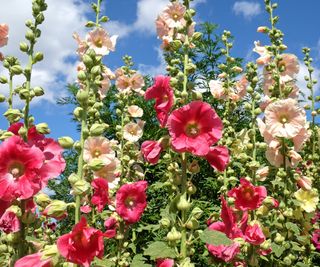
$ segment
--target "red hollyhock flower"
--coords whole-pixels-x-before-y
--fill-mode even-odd
[[[235,198],[235,208],[244,211],[250,210],[254,210],[260,207],[263,201],[266,197],[267,195],[267,191],[265,187],[263,186],[256,186],[252,185],[249,181],[244,178],[240,178],[240,185],[238,188],[234,188],[228,192],[228,196],[231,197]]]
[[[94,191],[93,195],[91,199],[91,203],[96,206],[97,206],[97,210],[100,212],[102,211],[106,204],[110,203],[108,189],[108,182],[106,179],[100,178],[96,178],[91,182],[92,188],[93,186]]]
[[[205,156],[206,159],[213,168],[221,172],[225,170],[229,162],[229,153],[227,148],[223,146],[217,146],[213,147],[210,147],[209,153]]]
[[[253,224],[255,225],[249,225],[247,226],[244,234],[245,234],[245,240],[249,243],[257,246],[261,244],[266,240],[265,236],[262,231],[262,230],[258,224]]]
[[[314,245],[316,249],[316,250],[320,251],[320,229],[318,229],[314,231],[312,235],[312,242]]]
[[[20,231],[20,222],[18,218],[14,212],[10,211],[6,211],[1,217],[0,222],[0,230],[6,233],[7,234]]]
[[[109,217],[105,222],[104,225],[106,229],[106,233],[105,231],[104,236],[110,239],[111,238],[115,237],[116,235],[116,230],[118,226],[118,224],[117,220],[113,217]]]
[[[34,146],[31,147],[23,141],[21,137],[13,136],[3,142],[0,147],[0,199],[7,201],[11,201],[17,198],[23,199],[27,199],[31,197],[41,190],[43,186],[42,179],[44,178],[39,174],[44,163],[45,157],[40,149]]]
[[[147,181],[139,181],[134,183],[121,186],[116,195],[116,211],[127,223],[131,224],[135,223],[139,221],[147,205],[146,197]]]
[[[37,267],[53,267],[53,263],[51,259],[52,258],[50,258],[43,260],[42,261],[42,257],[43,255],[39,252],[37,253],[28,255],[24,257],[19,259],[15,264],[14,267],[24,267],[28,266]]]
[[[89,267],[91,262],[93,261],[94,257],[102,258],[103,256],[104,248],[103,233],[99,230],[92,228],[88,226],[85,217],[82,217],[79,223],[74,226],[73,230],[69,233],[62,236],[57,240],[57,246],[60,254],[70,262],[83,265],[85,267]]]
[[[33,126],[28,129],[28,140],[35,140],[44,138],[44,135],[38,133],[35,126]],[[19,133],[20,128],[24,126],[25,125],[21,122],[18,122],[13,124],[8,128],[8,132],[9,131],[13,133],[18,136],[19,135],[18,131]]]
[[[189,152],[198,156],[206,156],[210,151],[210,147],[214,144],[221,138],[223,125],[221,120],[218,116],[213,108],[207,103],[200,101],[194,101],[172,112],[168,119],[168,127],[171,138],[171,144],[175,151],[180,152]]]
[[[157,259],[156,263],[156,267],[173,267],[174,265],[174,260],[172,259]]]
[[[172,89],[170,85],[170,81],[171,77],[165,76],[156,76],[154,85],[146,90],[145,94],[145,98],[146,100],[155,99],[155,103],[154,107],[161,127],[165,127],[167,122],[168,116],[169,113],[174,103],[174,94]]]
[[[152,164],[157,164],[160,157],[161,153],[163,150],[162,146],[161,145],[158,141],[144,141],[141,146],[141,150],[145,160],[148,162]]]

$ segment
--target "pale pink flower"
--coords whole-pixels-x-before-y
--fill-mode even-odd
[[[116,69],[115,73],[114,73],[116,78],[120,77],[121,76],[125,75],[124,70],[121,68],[117,68],[119,69]]]
[[[302,161],[302,158],[300,154],[293,150],[290,150],[288,153],[288,155],[290,162],[291,167],[295,167],[299,164],[298,163]]]
[[[264,111],[269,104],[273,102],[272,101],[271,98],[267,95],[265,95],[262,101],[259,106],[262,111]]]
[[[125,75],[120,75],[122,76],[118,76],[116,80],[116,85],[117,89],[121,92],[129,92],[130,88],[130,77],[129,77]]]
[[[265,181],[265,180],[267,177],[269,173],[269,168],[270,167],[267,166],[263,167],[257,170],[256,174],[258,175],[258,179],[256,180],[261,181]]]
[[[292,140],[294,144],[294,150],[298,152],[300,151],[307,140],[309,140],[309,139],[311,135],[311,131],[309,130],[309,126],[307,125],[306,127],[302,128],[298,134],[294,137],[293,136]]]
[[[110,189],[113,188],[113,187],[109,184],[114,182],[119,174],[119,173],[118,169],[120,165],[120,161],[116,158],[115,158],[112,160],[102,168],[94,173],[95,178],[103,178],[108,180]]]
[[[0,24],[0,47],[2,47],[6,45],[7,45],[8,40],[8,36],[9,28],[7,24]]]
[[[181,28],[185,26],[186,24],[186,20],[184,19],[185,11],[186,13],[186,8],[181,3],[177,2],[172,2],[174,3],[170,3],[165,9],[162,14],[162,17],[165,22],[168,26],[170,28]]]
[[[255,48],[254,47],[253,51],[259,54],[260,56],[256,61],[258,65],[265,65],[269,63],[271,59],[271,55],[270,53],[264,45],[263,47],[260,43],[260,41],[256,41],[254,42]]]
[[[100,56],[108,55],[110,51],[114,51],[115,49],[116,41],[118,36],[114,36],[110,37],[108,33],[102,28],[97,28],[87,34],[86,39],[87,43],[89,46],[89,48],[93,49],[97,55],[102,55]]]
[[[128,107],[128,113],[129,113],[131,117],[138,118],[143,116],[143,109],[136,105],[132,105]]]
[[[272,148],[268,147],[266,151],[266,157],[270,164],[276,167],[280,167],[282,165],[284,161],[284,157],[280,150],[280,143],[278,148]]]
[[[284,67],[284,71],[282,73],[281,71],[281,76],[285,76],[283,77],[290,76],[287,78],[291,79],[295,77],[295,75],[299,73],[299,68],[300,70],[298,58],[295,55],[291,54],[282,54],[281,57],[282,58],[280,62],[279,63],[279,67]]]
[[[78,47],[77,52],[80,57],[82,57],[85,53],[88,48],[88,43],[87,45],[86,41],[81,39],[78,33],[74,33],[73,36],[73,37],[76,41],[78,43]]]
[[[116,74],[112,72],[113,71],[109,68],[105,66],[103,68],[103,72],[105,76],[109,78],[110,80],[114,80],[116,78]]]
[[[138,120],[137,123],[131,122],[125,125],[124,128],[123,137],[128,141],[132,142],[136,142],[142,137],[143,133],[143,129],[145,122],[141,120]]]
[[[161,38],[165,37],[166,36],[173,36],[173,30],[169,28],[165,20],[162,15],[159,15],[156,20],[156,25],[157,35]]]
[[[90,137],[85,141],[84,146],[84,153],[83,157],[84,161],[88,163],[92,161],[94,159],[98,159],[102,160],[105,164],[110,164],[115,158],[115,153],[113,149],[114,143],[115,142],[111,141],[104,137]]]
[[[265,111],[265,123],[269,133],[274,137],[292,138],[298,135],[301,130],[306,127],[306,114],[303,108],[299,107],[296,101],[292,99],[282,99],[284,100],[279,100],[269,105],[268,106]]]
[[[243,98],[246,94],[246,90],[248,86],[248,81],[245,76],[242,76],[240,80],[236,82],[236,91],[238,92],[236,92],[239,97],[239,98]]]
[[[312,179],[310,177],[306,176],[301,176],[297,182],[298,186],[301,188],[305,190],[311,190],[312,188]]]
[[[131,76],[129,82],[131,89],[135,90],[133,91],[138,91],[145,85],[143,76],[140,74],[139,73],[135,73],[135,74]]]
[[[101,85],[98,90],[98,93],[100,97],[100,99],[104,99],[106,96],[106,94],[110,88],[111,87],[110,74],[109,72],[105,72],[102,74],[102,78],[103,78],[101,82]]]
[[[222,82],[217,80],[211,80],[209,83],[209,85],[210,91],[214,98],[219,99],[225,99],[225,91],[223,87]]]

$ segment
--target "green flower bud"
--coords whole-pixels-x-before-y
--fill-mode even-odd
[[[38,24],[42,24],[45,19],[44,15],[42,14],[44,13],[41,13],[36,16],[36,21]]]
[[[21,119],[23,115],[20,111],[21,110],[15,109],[8,109],[4,114],[4,115],[8,120],[8,121],[12,123],[17,122]]]
[[[0,137],[1,142],[2,141],[10,137],[14,136],[15,135],[11,132],[6,131],[2,133]]]
[[[101,67],[99,64],[98,66],[94,66],[91,70],[90,72],[92,73],[90,74],[97,75],[101,73]]]
[[[88,101],[89,97],[89,95],[87,91],[81,89],[77,92],[76,97],[77,99],[80,104],[83,104]]]
[[[96,171],[100,170],[101,169],[105,166],[105,164],[101,159],[95,158],[94,159],[90,161],[88,165],[91,170]]]
[[[59,143],[62,148],[67,149],[71,149],[73,147],[74,141],[71,137],[67,136],[63,136],[65,137],[60,137],[58,140]]]
[[[19,65],[15,65],[11,67],[10,70],[13,74],[18,75],[20,75],[23,71],[21,66]]]
[[[6,77],[5,76],[1,76],[0,79],[0,83],[3,84],[9,83],[8,82],[8,81]]]
[[[47,123],[40,123],[36,125],[36,129],[38,133],[43,134],[49,134],[50,132],[50,131],[49,127]]]
[[[26,39],[30,41],[34,41],[35,40],[35,36],[33,32],[34,31],[28,30],[25,36]]]
[[[77,174],[73,173],[68,177],[68,180],[71,185],[75,184],[78,180],[80,180],[79,176]]]
[[[194,218],[193,218],[187,222],[186,225],[187,228],[193,230],[195,230],[199,228],[199,222]]]
[[[276,236],[274,240],[275,243],[279,244],[283,243],[285,239],[281,234],[277,233],[276,232]]]
[[[28,99],[30,96],[30,91],[27,89],[24,88],[19,90],[19,95],[21,99]]]
[[[29,47],[27,43],[25,42],[21,42],[20,45],[20,50],[23,52],[27,52],[29,49]]]
[[[108,127],[108,125],[103,123],[103,124],[94,123],[90,128],[90,130],[89,131],[91,136],[99,136],[103,134]]]
[[[171,223],[169,219],[167,218],[162,218],[160,221],[160,225],[165,228],[166,228],[170,227]]]
[[[186,210],[188,210],[190,208],[191,204],[186,198],[186,197],[185,193],[184,195],[181,195],[179,201],[177,203],[177,209],[181,211]]]
[[[35,94],[35,96],[40,96],[44,95],[44,91],[43,88],[39,87],[34,87],[33,90]]]
[[[37,52],[34,56],[34,63],[42,61],[44,57],[43,53],[39,52]]]
[[[177,241],[181,239],[181,233],[177,231],[175,227],[173,227],[169,233],[167,235],[167,240],[170,241]]]
[[[6,99],[6,97],[4,95],[0,94],[0,103],[4,102]]]
[[[86,75],[84,71],[83,70],[79,70],[81,71],[78,71],[77,78],[81,81],[85,81],[86,79]]]
[[[192,35],[192,39],[196,40],[200,40],[202,38],[203,34],[200,32],[196,32]]]
[[[182,46],[182,42],[179,40],[173,40],[175,41],[171,42],[171,44],[170,44],[172,49],[176,51],[180,49]]]
[[[52,202],[47,206],[46,207],[44,213],[45,214],[48,216],[53,217],[58,217],[56,218],[63,216],[67,210],[67,205],[64,201],[56,200],[52,200]]]
[[[42,192],[38,193],[35,197],[35,202],[40,206],[44,208],[45,207],[50,204],[51,200],[51,198],[46,194]]]
[[[89,55],[85,54],[84,54],[82,59],[83,61],[83,62],[87,68],[91,68],[92,67],[94,63],[93,60]]]
[[[72,187],[73,189],[74,196],[75,195],[81,195],[85,194],[89,191],[90,187],[91,187],[89,183],[84,180],[79,180],[75,182]]]
[[[83,113],[83,108],[79,107],[78,107],[74,109],[73,115],[78,119],[80,119]]]

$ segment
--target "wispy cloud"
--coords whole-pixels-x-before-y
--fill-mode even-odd
[[[261,9],[260,3],[255,2],[243,1],[238,1],[236,2],[235,2],[232,9],[236,15],[240,15],[244,16],[244,18],[249,20],[256,16],[260,14],[262,10]]]

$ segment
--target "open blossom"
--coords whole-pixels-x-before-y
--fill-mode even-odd
[[[256,223],[252,225],[249,224],[246,228],[245,233],[244,231],[245,240],[249,243],[257,246],[263,243],[266,239],[265,235],[264,235],[260,226],[258,226],[260,225]]]
[[[81,57],[83,56],[88,48],[88,43],[87,45],[86,41],[81,39],[78,33],[75,33],[74,32],[73,37],[76,41],[78,45],[77,52],[77,54]]]
[[[281,73],[280,75],[284,77],[287,77],[288,80],[293,79],[299,72],[300,67],[299,64],[298,58],[295,55],[291,54],[282,54],[281,57],[281,59],[278,64],[279,64],[279,67],[284,69]]]
[[[320,251],[320,229],[318,229],[314,231],[312,235],[312,242],[314,245],[316,249],[316,250]]]
[[[178,2],[172,2],[174,3],[170,3],[164,10],[162,14],[162,17],[165,22],[168,26],[170,28],[180,28],[185,26],[186,24],[186,20],[184,19],[184,15],[186,11],[186,10],[185,6]]]
[[[315,189],[309,190],[304,190],[300,188],[297,192],[294,193],[295,198],[297,199],[300,204],[300,207],[305,211],[308,213],[314,212],[316,209],[319,201],[319,197],[317,192]]]
[[[13,211],[8,210],[1,216],[0,221],[0,230],[7,234],[10,233],[12,233],[20,231],[20,222],[17,216]]]
[[[169,27],[166,22],[165,17],[164,19],[163,15],[159,15],[156,20],[156,27],[157,35],[161,38],[163,38],[167,36],[173,36],[174,32],[174,30],[170,28]]]
[[[205,157],[205,158],[213,168],[221,172],[225,170],[228,164],[230,159],[229,156],[229,152],[227,148],[228,147],[220,146],[216,146],[214,147],[210,147],[210,149],[208,153]]]
[[[124,130],[123,135],[124,139],[131,142],[136,142],[141,138],[143,134],[143,130],[145,122],[141,120],[137,120],[137,123],[131,122],[130,122],[124,126]]]
[[[92,197],[91,199],[91,203],[96,206],[98,211],[101,213],[106,204],[107,204],[111,201],[109,200],[108,185],[108,181],[102,178],[95,178],[91,183],[94,192]]]
[[[111,141],[104,137],[100,136],[98,137],[91,137],[87,138],[84,144],[84,152],[83,157],[84,161],[88,163],[92,161],[94,159],[99,159],[106,164],[109,164],[115,157],[115,152],[113,149],[113,145],[114,147],[115,143],[112,139]]]
[[[116,41],[118,36],[114,36],[110,37],[108,33],[102,28],[97,28],[87,34],[86,39],[89,48],[93,49],[97,55],[102,55],[100,56],[108,55],[110,51],[114,51],[115,49]]]
[[[297,183],[299,187],[305,190],[311,190],[312,188],[312,179],[310,177],[301,175],[297,182]]]
[[[143,115],[143,109],[136,105],[132,105],[128,107],[128,113],[129,113],[131,117],[136,118],[142,117]]]
[[[147,205],[146,193],[147,185],[147,181],[140,181],[130,184],[125,184],[120,187],[116,194],[116,211],[127,223],[132,224],[138,222],[144,211]]]
[[[172,259],[157,259],[156,263],[156,267],[173,267],[174,265],[174,260]]]
[[[37,267],[53,267],[54,265],[52,259],[50,258],[51,257],[43,259],[44,255],[40,252],[39,252],[25,256],[21,258],[15,263],[14,267],[24,267],[28,266]]]
[[[152,87],[148,88],[145,94],[145,98],[146,100],[155,99],[155,103],[154,107],[157,114],[157,117],[161,127],[165,127],[168,119],[169,113],[174,103],[174,95],[173,90],[170,85],[170,80],[171,78],[167,76],[158,76],[155,78],[155,82]]]
[[[109,217],[104,223],[105,229],[106,227],[106,233],[105,231],[104,236],[108,238],[112,238],[116,236],[116,234],[118,226],[118,221],[113,217]]]
[[[172,112],[168,119],[168,127],[171,138],[171,144],[174,150],[178,152],[189,152],[198,156],[206,156],[210,151],[210,147],[214,144],[221,138],[223,125],[221,120],[213,108],[207,103],[200,101],[194,101]]]
[[[89,267],[91,263],[95,257],[102,258],[103,256],[104,248],[103,233],[99,230],[88,226],[85,217],[82,217],[79,223],[75,225],[70,233],[61,236],[57,241],[57,246],[60,254],[70,262],[77,264],[83,265],[85,267]]]
[[[298,135],[301,130],[306,127],[306,114],[304,109],[298,106],[297,102],[295,100],[288,98],[290,99],[285,99],[276,101],[271,104],[269,104],[265,111],[265,123],[269,133],[274,137],[292,138]]]
[[[9,28],[7,24],[0,24],[0,47],[2,47],[6,45],[7,45],[8,40],[8,36]]]
[[[252,185],[249,181],[244,178],[240,178],[240,186],[236,188],[231,189],[228,193],[228,197],[233,197],[235,200],[235,208],[244,211],[250,210],[254,210],[260,207],[263,201],[266,197],[267,195],[267,191],[265,187],[263,186],[256,186]]]
[[[259,54],[260,56],[256,61],[258,65],[265,65],[269,63],[271,59],[271,54],[264,45],[263,47],[259,41],[255,41],[254,43],[255,47],[253,50],[255,52]]]
[[[215,80],[211,80],[209,83],[209,85],[210,91],[214,98],[219,99],[225,99],[226,97],[225,92],[225,88],[224,90],[223,85],[221,81]]]
[[[156,141],[144,141],[141,146],[141,151],[145,160],[150,163],[153,164],[157,164],[158,161],[160,157],[162,150],[163,152],[163,147],[162,147],[160,142]]]

